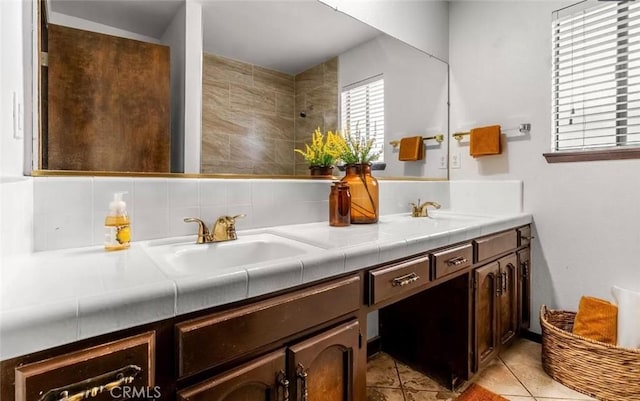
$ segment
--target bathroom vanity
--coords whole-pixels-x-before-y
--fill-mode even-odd
[[[366,328],[368,312],[379,310],[379,337],[370,344],[429,374],[451,388],[458,386],[487,363],[529,323],[530,265],[530,214],[495,217],[469,217],[443,214],[432,219],[416,219],[409,216],[382,216],[380,224],[339,229],[316,223],[269,228],[271,234],[318,246],[324,250],[300,259],[302,283],[292,286],[273,282],[261,293],[251,287],[252,273],[243,299],[180,313],[180,301],[189,295],[181,280],[145,254],[144,245],[135,242],[118,269],[121,276],[129,269],[128,263],[160,269],[174,286],[175,315],[119,330],[102,329],[105,333],[47,348],[34,344],[23,344],[33,350],[1,361],[1,396],[3,400],[35,400],[139,398],[197,400],[263,399],[268,400],[365,400],[367,348]],[[122,315],[114,315],[108,324],[120,324],[120,320],[154,306],[150,302],[132,300]],[[86,262],[97,258],[89,247],[65,260]],[[103,300],[98,308],[117,310],[118,299]],[[26,313],[20,335],[29,336],[30,315]],[[202,284],[202,293],[221,291],[213,284]],[[271,266],[277,268],[287,264],[285,259],[272,261]],[[335,236],[352,239],[350,244],[336,243]],[[53,251],[43,256],[53,259],[62,257]],[[209,282],[223,281],[224,275]],[[379,239],[369,242],[371,234]]]

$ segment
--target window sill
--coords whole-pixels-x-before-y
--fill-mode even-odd
[[[561,152],[556,152],[544,153],[543,155],[546,159],[547,163],[581,162],[588,161],[613,160],[634,159],[640,159],[640,148],[634,148],[630,149],[617,149],[599,150],[583,151]]]

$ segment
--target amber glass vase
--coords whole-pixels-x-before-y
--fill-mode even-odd
[[[351,224],[358,224],[377,223],[379,212],[379,190],[378,181],[371,174],[371,164],[352,164],[345,167],[346,175],[341,180],[349,185],[351,197],[351,207],[350,216]]]

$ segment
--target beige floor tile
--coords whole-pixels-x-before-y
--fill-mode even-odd
[[[508,366],[513,363],[519,363],[535,361],[541,361],[541,344],[528,340],[519,338],[508,348],[500,353],[500,357],[505,363]]]
[[[404,401],[404,397],[401,389],[371,387],[367,387],[367,401]]]
[[[442,391],[446,391],[448,390],[429,377],[421,373],[398,361],[396,361],[397,366],[401,382],[405,389],[418,390],[434,391],[438,392]]]
[[[400,388],[400,381],[396,367],[395,361],[387,354],[383,353],[377,353],[368,359],[366,379],[367,386],[376,387]]]
[[[500,359],[495,359],[484,369],[476,375],[473,379],[474,382],[495,393],[503,395],[520,396],[530,397],[531,395],[527,390],[510,371]]]
[[[558,398],[552,398],[540,397],[536,397],[536,400],[539,401],[582,401],[585,399],[578,399]],[[586,398],[589,400],[596,400],[593,398]]]
[[[456,399],[459,394],[455,393],[444,391],[429,391],[409,389],[405,389],[406,401],[452,401]]]
[[[510,401],[536,401],[536,399],[532,397],[521,396],[501,395],[503,397]]]
[[[542,364],[540,359],[541,345],[537,343],[526,340],[520,339],[510,348],[501,354],[500,358],[514,375],[535,398],[552,398],[576,400],[593,400],[592,398],[570,389],[555,381],[543,371]]]

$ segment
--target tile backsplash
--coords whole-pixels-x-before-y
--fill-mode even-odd
[[[199,217],[210,226],[216,218],[222,215],[247,214],[236,223],[239,230],[280,225],[328,221],[328,198],[331,181],[323,180],[226,179],[168,178],[53,177],[35,177],[33,181],[34,249],[39,251],[98,245],[103,243],[103,223],[114,192],[128,192],[124,197],[131,218],[133,241],[195,234],[196,226],[182,222],[185,217]],[[522,206],[522,184],[518,181],[449,182],[443,181],[402,181],[380,180],[380,214],[388,214],[408,212],[410,202],[431,200],[441,203],[444,208],[460,212],[497,214],[519,212]]]

